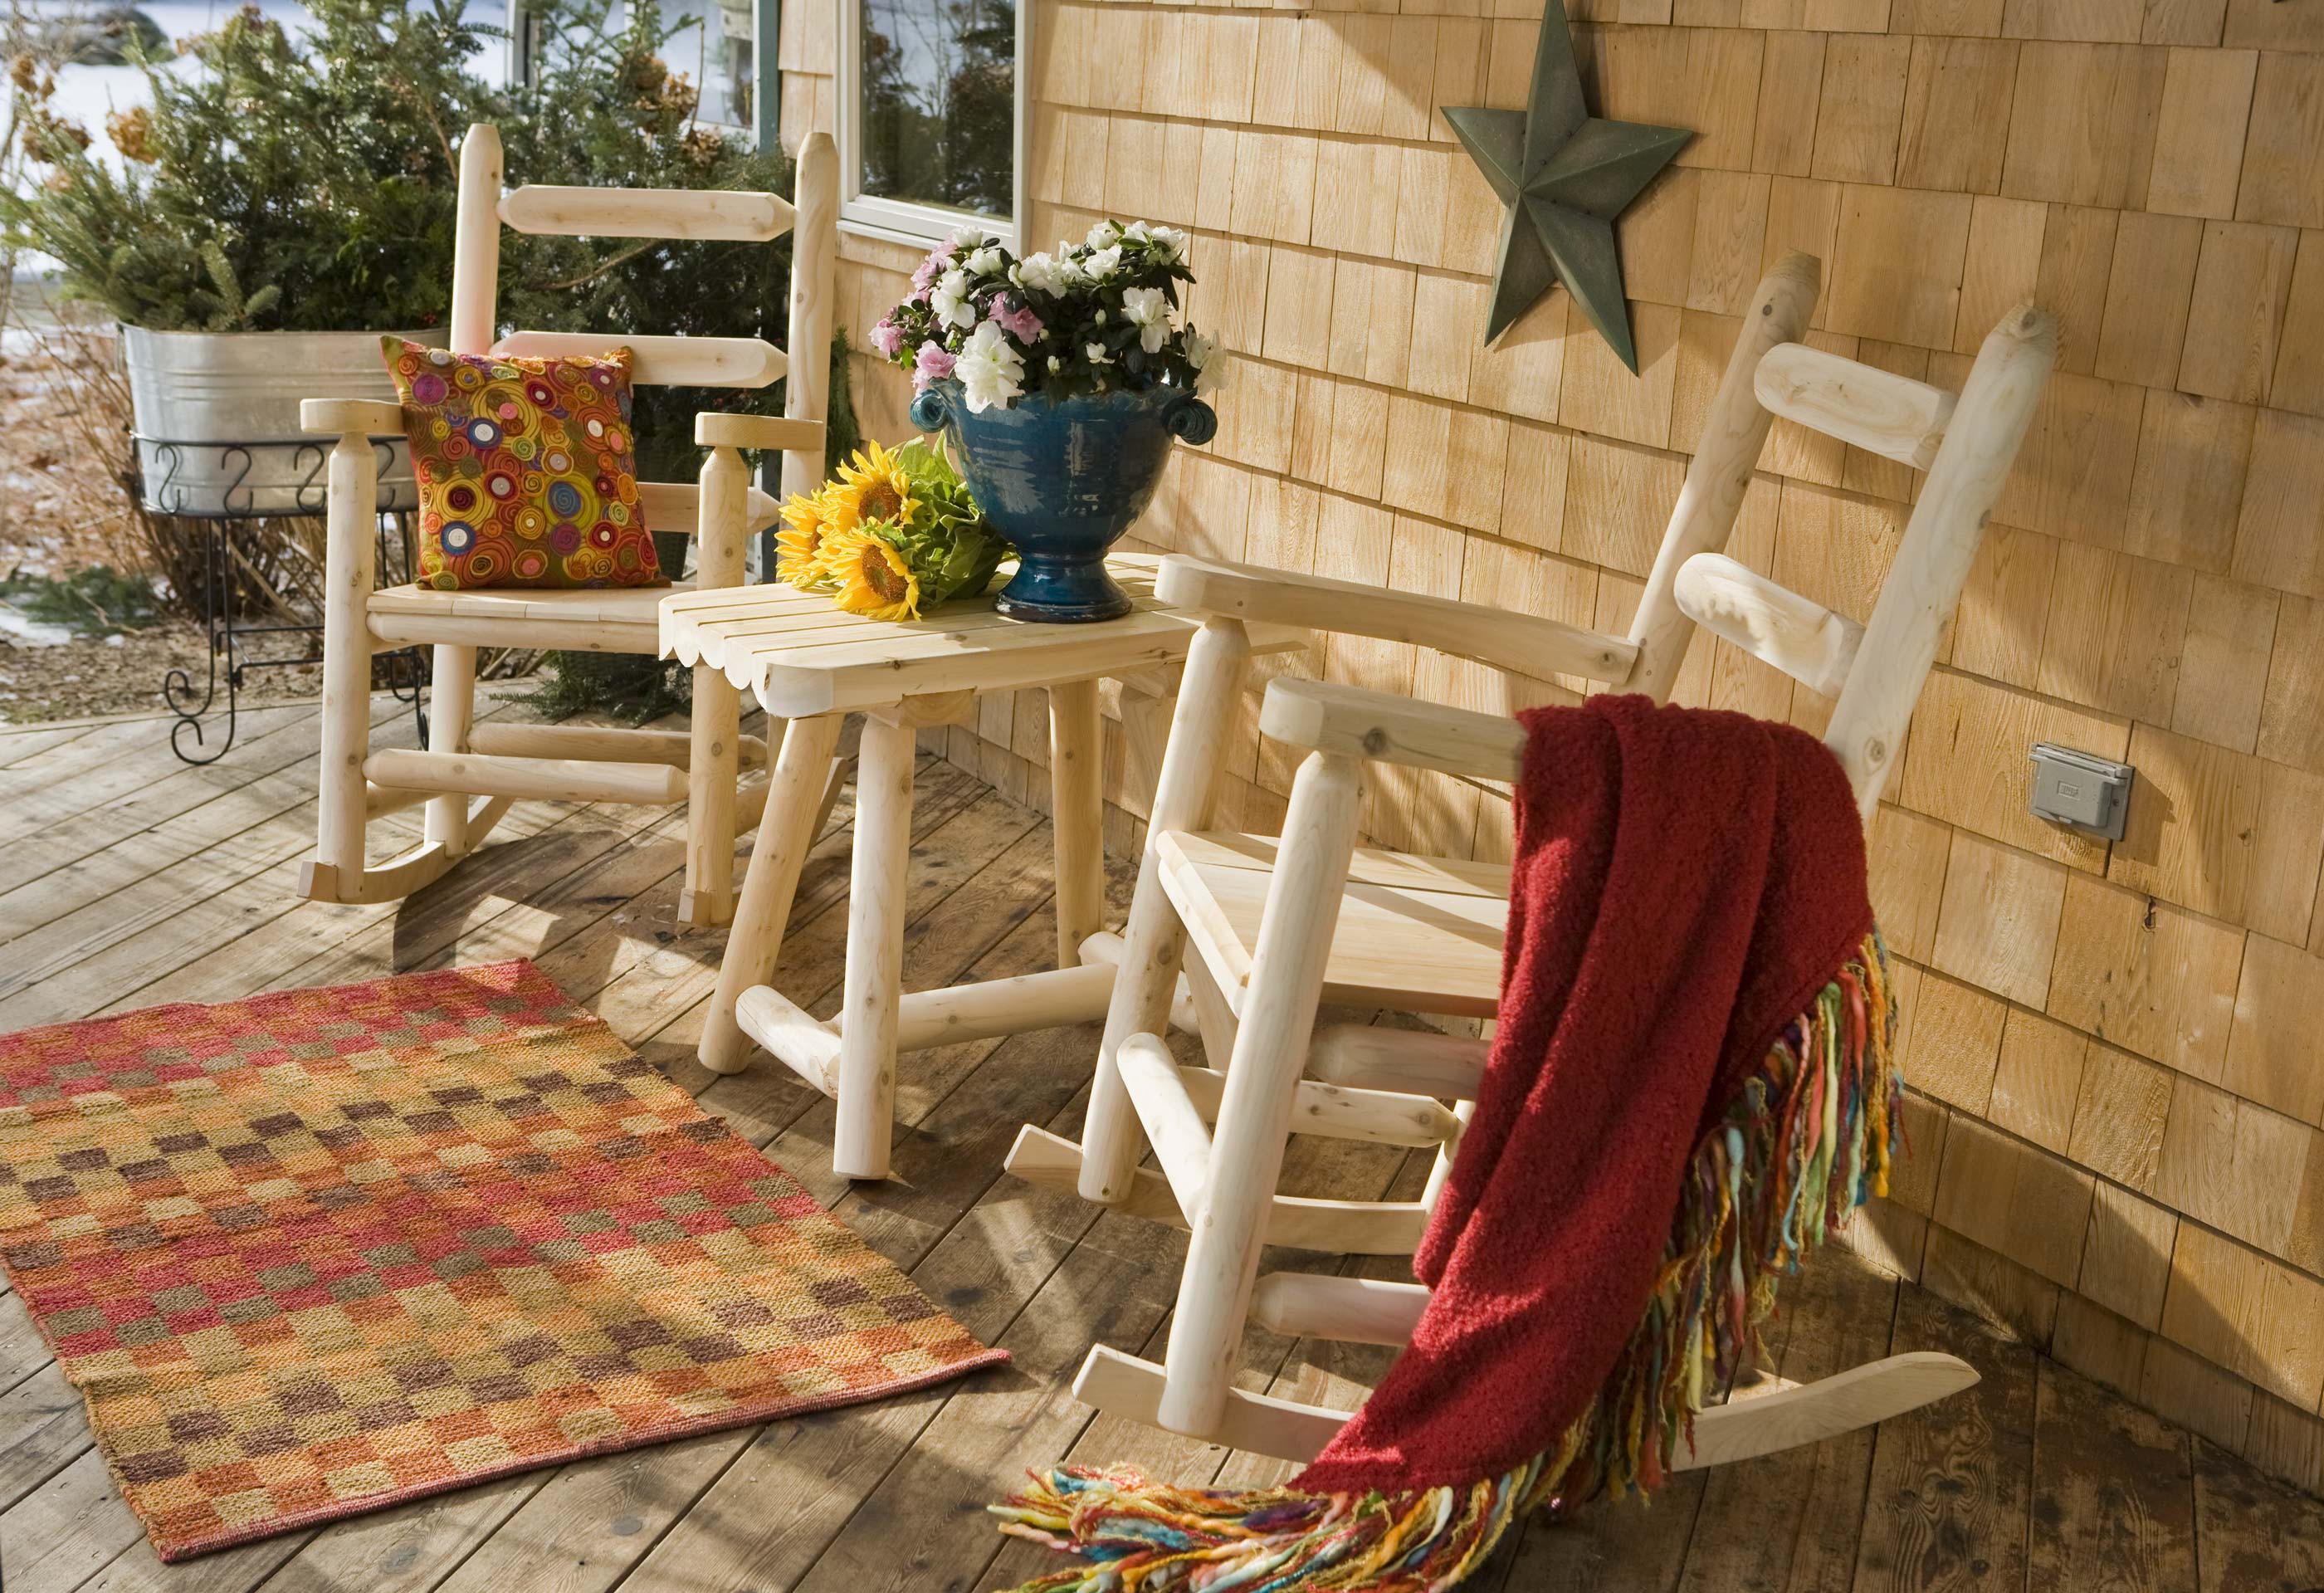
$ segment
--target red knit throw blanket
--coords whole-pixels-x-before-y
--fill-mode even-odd
[[[1499,1026],[1474,1115],[1414,1265],[1433,1293],[1407,1349],[1334,1441],[1288,1486],[1250,1495],[1151,1484],[1133,1474],[1058,1468],[999,1513],[1008,1531],[1091,1557],[1032,1588],[1308,1589],[1414,1593],[1459,1583],[1526,1506],[1572,1505],[1658,1486],[1703,1401],[1747,1351],[1797,1254],[1885,1184],[1896,1097],[1885,959],[1868,899],[1863,833],[1846,777],[1828,749],[1799,730],[1727,712],[1657,707],[1641,697],[1597,697],[1580,707],[1528,713]]]

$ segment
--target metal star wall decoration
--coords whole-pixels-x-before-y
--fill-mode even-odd
[[[1446,108],[1445,116],[1508,208],[1486,338],[1490,345],[1558,281],[1634,374],[1638,368],[1623,288],[1613,222],[1694,134],[1687,130],[1603,119],[1588,114],[1563,0],[1545,0],[1528,109],[1523,112],[1480,107]]]

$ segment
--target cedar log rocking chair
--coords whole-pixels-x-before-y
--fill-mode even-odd
[[[481,841],[515,799],[688,805],[683,920],[699,928],[724,923],[733,913],[735,836],[756,824],[770,789],[763,774],[743,785],[742,764],[766,765],[766,744],[740,736],[738,692],[717,670],[695,671],[690,732],[536,725],[473,725],[478,646],[597,651],[659,656],[659,601],[672,589],[741,585],[748,537],[777,519],[775,501],[751,484],[740,449],[781,449],[785,491],[809,491],[822,477],[837,197],[835,152],[827,135],[812,135],[798,156],[797,208],[773,193],[523,186],[503,196],[502,144],[494,126],[471,125],[461,146],[449,346],[457,354],[593,355],[626,343],[638,384],[760,387],[789,375],[783,417],[706,412],[696,417],[696,442],[710,449],[697,485],[640,483],[649,528],[696,533],[696,576],[673,587],[444,591],[416,584],[374,591],[374,437],[402,432],[401,410],[392,402],[308,400],[300,408],[304,429],[338,438],[329,456],[320,797],[318,852],[302,871],[301,892],[311,899],[364,903],[397,900],[433,882]],[[803,357],[793,370],[781,351],[760,338],[520,332],[495,340],[500,226],[524,232],[638,238],[768,241],[795,234],[788,340]],[[368,708],[374,652],[432,644],[432,688],[427,750],[369,750]],[[423,843],[381,865],[365,860],[368,820],[426,801]]]
[[[1507,866],[1358,848],[1357,822],[1367,760],[1495,782],[1516,777],[1526,735],[1517,721],[1323,681],[1277,678],[1267,687],[1259,727],[1305,754],[1280,838],[1209,832],[1214,778],[1247,669],[1246,622],[1270,621],[1415,644],[1533,675],[1571,674],[1665,699],[1698,624],[1836,702],[1826,735],[1868,818],[1903,745],[1906,724],[2053,363],[2055,331],[2046,313],[2021,306],[1989,334],[1959,396],[1802,344],[1821,278],[1817,261],[1794,254],[1758,285],[1627,638],[1452,601],[1190,558],[1165,560],[1159,590],[1203,616],[1170,735],[1081,1145],[1028,1125],[1009,1159],[1019,1176],[1193,1230],[1163,1366],[1096,1346],[1074,1385],[1084,1403],[1185,1435],[1301,1462],[1323,1449],[1347,1415],[1234,1387],[1246,1318],[1278,1333],[1392,1346],[1406,1343],[1429,1296],[1424,1285],[1304,1273],[1257,1276],[1262,1246],[1402,1256],[1416,1250],[1479,1088],[1488,1042],[1448,1034],[1316,1022],[1320,1002],[1489,1019],[1496,1010],[1508,883]],[[1775,415],[1929,473],[1868,624],[1858,625],[1720,554]],[[1702,1413],[1679,1469],[1738,1460],[1863,1427],[1970,1385],[1977,1374],[1956,1357],[1927,1352],[1894,1356],[1806,1385],[1776,1385]],[[1437,1150],[1433,1174],[1418,1201],[1349,1202],[1277,1194],[1287,1136],[1295,1131]],[[1187,942],[1186,966],[1211,1067],[1179,1067],[1160,1038]],[[1142,1129],[1161,1171],[1139,1168]]]

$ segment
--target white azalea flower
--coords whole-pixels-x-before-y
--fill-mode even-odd
[[[944,273],[931,289],[928,306],[939,325],[966,331],[976,325],[974,308],[968,301],[969,290],[965,273],[956,267]]]
[[[1056,373],[1062,369],[1063,362],[1061,356],[1054,355],[1047,356],[1047,364],[1048,371],[1053,374]]]
[[[990,407],[1005,407],[1023,393],[1023,357],[995,322],[987,321],[977,327],[958,356],[953,374],[963,384],[969,411],[980,413]]]
[[[1205,337],[1189,328],[1182,335],[1181,350],[1187,363],[1196,373],[1196,394],[1203,394],[1216,391],[1223,383],[1223,367],[1215,358],[1219,346],[1216,340]]]
[[[1124,234],[1111,220],[1101,220],[1092,227],[1086,236],[1085,241],[1088,247],[1093,250],[1102,250],[1113,244]]]
[[[1102,343],[1091,342],[1084,346],[1084,355],[1090,364],[1096,366],[1111,365],[1113,361]]]
[[[1113,276],[1120,268],[1121,253],[1119,244],[1102,247],[1089,255],[1079,264],[1092,281],[1102,282]]]
[[[1142,220],[1132,222],[1123,228],[1121,236],[1126,240],[1142,243],[1150,240],[1151,233],[1149,224]]]
[[[966,225],[956,228],[950,235],[950,245],[954,250],[981,248],[990,242],[990,235],[981,226]]]
[[[1184,258],[1189,240],[1188,236],[1185,231],[1157,225],[1150,229],[1150,240],[1163,248],[1169,261],[1176,262]]]
[[[1147,354],[1158,352],[1169,332],[1169,308],[1162,290],[1150,288],[1131,288],[1124,291],[1122,307],[1125,316],[1140,329],[1140,343]]]
[[[1001,269],[1001,256],[998,248],[989,244],[977,248],[969,255],[965,263],[966,272],[975,275],[992,275]]]
[[[1010,269],[1011,280],[1019,287],[1028,291],[1054,294],[1061,293],[1070,282],[1068,264],[1044,251],[1026,257]]]

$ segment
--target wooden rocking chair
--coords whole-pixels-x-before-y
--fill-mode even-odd
[[[742,784],[742,765],[765,766],[765,743],[740,737],[738,691],[717,670],[695,671],[690,733],[544,725],[473,725],[477,647],[572,649],[659,656],[658,604],[672,589],[741,585],[748,537],[776,520],[775,500],[751,485],[740,449],[782,449],[785,490],[810,490],[821,480],[835,244],[836,155],[827,135],[812,135],[799,155],[798,208],[771,193],[522,186],[503,198],[503,156],[495,127],[471,125],[461,147],[449,347],[458,354],[589,355],[628,345],[637,384],[757,388],[786,375],[785,354],[760,338],[517,332],[495,340],[500,230],[659,239],[770,240],[795,233],[788,338],[803,357],[790,374],[783,417],[706,412],[696,417],[696,441],[710,450],[696,485],[640,483],[645,521],[655,532],[692,529],[697,536],[694,579],[674,587],[445,591],[416,584],[374,591],[374,439],[403,431],[396,403],[311,399],[300,406],[304,429],[337,437],[329,458],[318,849],[302,874],[302,893],[316,900],[372,903],[399,899],[435,880],[481,842],[515,799],[689,805],[682,920],[703,928],[732,916],[736,835],[756,825],[770,787],[762,774]],[[418,644],[433,645],[428,749],[370,751],[368,712],[373,653]],[[426,801],[423,843],[381,865],[365,860],[368,820]]]
[[[1304,750],[1281,838],[1207,832],[1212,787],[1244,675],[1246,622],[1270,621],[1406,642],[1538,676],[1578,674],[1623,690],[1666,698],[1697,623],[1837,702],[1826,734],[1868,817],[1895,761],[1913,708],[2054,360],[2051,318],[2021,306],[1987,337],[1960,396],[1800,344],[1820,280],[1815,260],[1794,255],[1774,268],[1753,299],[1628,635],[1623,639],[1451,601],[1186,558],[1165,561],[1159,590],[1205,616],[1176,708],[1081,1146],[1028,1126],[1009,1162],[1019,1175],[1193,1230],[1163,1365],[1095,1347],[1074,1385],[1084,1403],[1179,1433],[1291,1460],[1313,1458],[1346,1416],[1233,1386],[1245,1319],[1286,1335],[1401,1346],[1428,1301],[1422,1284],[1257,1271],[1265,1244],[1347,1254],[1409,1255],[1416,1249],[1471,1107],[1485,1062],[1486,1041],[1370,1026],[1315,1024],[1320,1002],[1489,1019],[1497,1007],[1508,868],[1356,847],[1364,764],[1374,761],[1503,783],[1518,771],[1525,733],[1516,721],[1328,683],[1280,678],[1267,688],[1259,724],[1266,735]],[[1929,472],[1868,624],[1858,625],[1720,554],[1775,414]],[[1863,1366],[1808,1385],[1783,1385],[1702,1413],[1682,1468],[1741,1459],[1870,1424],[1974,1384],[1976,1373],[1954,1357],[1916,1352]],[[1297,1132],[1438,1149],[1422,1199],[1366,1203],[1277,1195],[1287,1135]],[[1213,1067],[1180,1068],[1159,1036],[1187,941],[1187,966]],[[1161,1171],[1139,1169],[1141,1125]]]

